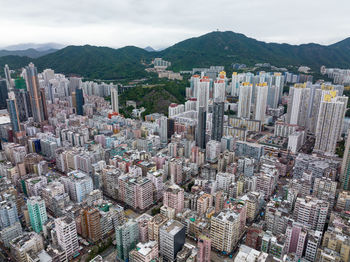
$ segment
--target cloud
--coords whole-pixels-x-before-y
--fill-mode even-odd
[[[326,44],[340,40],[350,35],[350,19],[347,11],[350,4],[347,0],[341,0],[331,3],[327,0],[314,1],[310,0],[286,0],[282,1],[272,0],[218,0],[214,1],[182,0],[86,0],[82,1],[70,0],[51,1],[45,0],[20,1],[16,0],[1,0],[0,30],[0,46],[28,42],[57,42],[65,44],[90,44],[117,47],[128,45],[134,45],[142,47],[150,45],[156,48],[170,45],[189,37],[196,36],[218,29],[223,31],[228,30],[242,33],[260,40],[278,42],[298,43],[315,42]]]

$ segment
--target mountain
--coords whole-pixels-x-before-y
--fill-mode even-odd
[[[148,46],[143,49],[149,52],[155,52],[156,50],[150,46]]]
[[[313,69],[318,71],[320,66],[350,68],[350,38],[328,46],[311,43],[310,44],[294,45],[262,42],[238,33],[229,31],[223,32],[216,31],[201,36],[185,40],[163,50],[155,52],[132,46],[115,49],[106,47],[86,46],[69,46],[52,53],[36,58],[9,56],[0,57],[0,69],[6,63],[13,68],[18,68],[27,64],[30,60],[40,69],[51,68],[58,72],[68,74],[77,74],[88,78],[99,79],[122,79],[139,78],[146,75],[145,66],[152,58],[160,57],[171,62],[173,71],[186,70],[196,67],[207,67],[211,65],[224,65],[229,71],[232,63],[244,63],[248,65],[254,65],[255,63],[268,62],[275,66],[302,65],[309,66]]]
[[[18,44],[4,47],[1,49],[12,51],[22,50],[31,49],[35,49],[39,51],[44,51],[52,49],[61,49],[65,47],[66,46],[58,43],[20,43],[22,44]]]
[[[25,56],[31,58],[37,58],[44,55],[52,53],[57,51],[57,49],[50,49],[39,51],[35,49],[31,48],[30,49],[20,50],[0,50],[0,57],[5,56],[10,56],[8,55],[17,56]]]
[[[327,46],[312,43],[310,44],[294,45],[262,42],[231,31],[221,32],[215,31],[196,38],[191,38],[178,43],[158,53],[165,59],[171,61],[174,69],[179,70],[190,69],[193,67],[200,67],[214,65],[223,65],[227,67],[236,62],[241,63],[252,64],[260,62],[268,62],[277,66],[300,65],[307,65],[317,70],[322,65],[337,67],[345,67],[350,68],[350,40],[345,40],[335,44]]]

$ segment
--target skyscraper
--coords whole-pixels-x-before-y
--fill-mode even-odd
[[[256,120],[260,120],[263,124],[265,121],[265,115],[267,106],[267,102],[268,88],[267,83],[262,83],[264,84],[257,85],[256,88],[256,96],[254,118]]]
[[[7,86],[7,90],[10,91],[13,87],[13,83],[11,77],[9,66],[6,64],[4,68],[5,77]]]
[[[137,222],[133,220],[129,220],[129,221],[122,225],[117,227],[115,231],[116,231],[116,240],[117,258],[121,260],[126,261],[129,257],[129,252],[136,247],[136,245],[138,242],[138,224]]]
[[[215,102],[224,102],[225,100],[225,94],[226,90],[225,81],[222,79],[218,80],[217,79],[214,83],[214,87],[213,98]]]
[[[15,88],[13,89],[16,99],[20,122],[28,120],[29,117],[32,117],[32,110],[31,105],[29,92],[27,91],[26,82],[23,78],[17,78],[15,81]]]
[[[19,111],[18,110],[17,103],[14,92],[10,92],[9,95],[9,99],[6,100],[7,104],[7,108],[9,113],[10,118],[13,131],[14,132],[18,132],[21,130],[20,125]]]
[[[76,111],[77,115],[83,115],[84,112],[83,111],[84,99],[83,94],[83,90],[80,88],[76,88],[78,89],[75,89],[76,107]]]
[[[48,120],[48,115],[47,106],[46,99],[45,90],[44,88],[40,88],[40,97],[43,110],[43,112],[44,120]]]
[[[223,135],[224,115],[224,102],[214,102],[213,106],[212,125],[212,129],[211,138],[212,140],[221,141],[221,139]]]
[[[170,118],[168,118],[167,127],[167,134],[169,140],[171,137],[175,132],[175,120]]]
[[[349,190],[350,180],[350,134],[348,131],[348,136],[346,142],[343,159],[341,169],[341,185],[344,190]]]
[[[113,86],[111,89],[111,99],[112,107],[112,111],[115,112],[119,113],[119,103],[118,90],[118,86]]]
[[[168,124],[167,117],[164,116],[160,118],[159,121],[160,137],[160,141],[161,143],[166,145],[168,143],[168,139],[167,124]]]
[[[0,79],[0,109],[5,109],[6,107],[6,99],[8,99],[8,92],[7,83],[5,79]]]
[[[62,217],[55,219],[55,226],[57,237],[58,244],[62,247],[66,254],[67,259],[68,259],[74,255],[79,249],[76,227],[75,221],[71,218],[71,217],[67,216],[66,217]]]
[[[198,112],[200,107],[204,107],[204,109],[207,113],[208,109],[209,94],[210,84],[210,79],[206,76],[202,78],[199,83],[197,93],[197,110]]]
[[[48,219],[46,211],[45,203],[43,199],[40,198],[42,197],[37,196],[33,196],[27,200],[27,206],[30,219],[30,222],[32,227],[35,232],[39,233],[43,230],[43,226],[44,224],[47,220]]]
[[[331,91],[331,92],[323,94],[323,96],[320,107],[318,117],[316,131],[316,139],[314,149],[316,151],[329,153],[333,154],[335,153],[336,145],[337,141],[339,140],[344,118],[347,105],[348,98],[343,96],[338,98],[335,91]]]
[[[240,86],[239,93],[238,113],[238,117],[246,118],[250,118],[251,105],[252,97],[252,93],[253,87],[251,83],[245,82]]]
[[[196,143],[200,148],[205,149],[206,139],[206,116],[207,116],[206,112],[205,107],[201,106],[198,111],[198,123],[196,131]]]
[[[40,88],[39,83],[37,72],[37,68],[33,65],[35,64],[30,63],[29,65],[25,67],[25,74],[26,82],[30,97],[31,101],[32,110],[33,116],[35,122],[40,122],[44,121],[45,118],[44,113],[43,102],[41,96]]]

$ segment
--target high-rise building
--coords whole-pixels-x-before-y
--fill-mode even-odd
[[[113,88],[112,86],[111,93],[111,97],[112,111],[115,112],[119,113],[119,103],[118,90],[118,86],[114,86]]]
[[[328,94],[324,94],[320,106],[317,123],[316,132],[316,139],[314,149],[316,151],[329,153],[334,154],[335,152],[337,141],[339,140],[345,115],[345,111],[347,107],[348,98],[343,96],[344,97],[336,97],[336,91],[332,91]]]
[[[7,83],[5,79],[0,79],[0,109],[5,109],[6,107],[6,101],[8,98],[8,94]]]
[[[159,231],[162,226],[169,220],[165,215],[161,214],[156,214],[155,216],[151,218],[151,219],[148,223],[148,236],[149,240],[154,240],[158,242],[159,244]]]
[[[341,171],[341,184],[343,189],[345,190],[349,190],[350,188],[350,134],[348,131],[348,138],[347,136],[345,147],[344,154],[342,162]]]
[[[197,200],[197,212],[201,215],[205,215],[208,209],[212,207],[213,205],[213,196],[209,194],[203,193]]]
[[[323,231],[327,216],[329,207],[329,203],[325,201],[314,198],[310,196],[306,196],[305,198],[297,198],[294,209],[293,214],[295,221],[311,227],[314,230]]]
[[[306,83],[302,85],[295,85],[294,87],[290,87],[289,98],[287,112],[287,121],[289,124],[293,124],[297,125],[302,126],[304,127],[306,123],[307,112],[309,101],[310,93],[310,89],[306,87]]]
[[[10,241],[19,236],[22,235],[22,227],[20,223],[21,222],[16,222],[13,224],[5,228],[0,231],[0,239],[5,247],[9,247],[9,245]]]
[[[166,145],[168,142],[168,135],[167,126],[168,122],[167,117],[163,116],[159,119],[160,141],[161,143]]]
[[[26,84],[28,89],[31,101],[31,104],[33,116],[35,122],[41,122],[45,120],[43,102],[41,96],[40,88],[39,83],[37,69],[34,65],[34,64],[30,63],[29,65],[25,67]]]
[[[19,221],[17,209],[16,205],[13,201],[8,200],[0,202],[0,230],[4,230],[3,229],[12,225]]]
[[[138,242],[138,224],[137,222],[133,220],[129,220],[129,221],[122,225],[117,227],[115,230],[116,232],[116,240],[117,258],[123,261],[126,261],[129,257],[129,252],[136,247],[136,245]]]
[[[214,87],[213,98],[214,102],[224,102],[225,100],[225,94],[226,90],[225,81],[221,79],[214,81]]]
[[[101,239],[102,237],[101,227],[100,218],[100,214],[98,209],[90,207],[85,207],[87,208],[82,209],[80,215],[82,236],[86,238],[88,238],[92,241],[95,242]]]
[[[71,217],[67,216],[66,217],[62,217],[55,219],[55,228],[57,236],[57,241],[58,243],[62,248],[65,252],[67,260],[68,259],[70,259],[79,249],[76,227],[75,221],[71,218]]]
[[[19,113],[17,105],[17,102],[13,91],[9,93],[9,97],[6,101],[7,103],[7,107],[9,114],[11,122],[12,128],[14,132],[17,132],[21,131],[20,122]]]
[[[198,246],[197,261],[200,262],[210,262],[211,260],[211,239],[208,237],[204,235],[200,235],[199,239],[198,240]]]
[[[263,124],[265,121],[265,115],[267,107],[267,102],[268,88],[267,83],[264,83],[260,84],[255,87],[256,91],[256,97],[255,106],[254,119],[256,120],[260,120]]]
[[[210,140],[206,145],[206,160],[211,163],[217,162],[218,158],[220,154],[221,148],[221,142],[214,140]]]
[[[83,108],[84,102],[83,89],[79,88],[78,87],[75,91],[76,105],[76,111],[77,115],[83,115],[84,113]]]
[[[24,121],[28,120],[29,117],[32,117],[32,111],[29,93],[27,90],[23,89],[14,88],[15,97],[16,99],[19,117],[20,121]]]
[[[239,239],[240,231],[240,219],[239,215],[232,210],[227,209],[215,214],[211,219],[211,229],[210,234],[212,242],[212,247],[220,251],[224,251],[230,253],[235,245],[236,245]]]
[[[43,112],[44,120],[48,120],[48,113],[47,108],[46,97],[45,90],[44,88],[40,88],[40,95],[42,107],[43,108]]]
[[[322,232],[320,231],[309,230],[308,233],[307,243],[305,249],[305,254],[304,256],[306,260],[312,262],[316,261],[317,251],[321,243],[322,236]]]
[[[239,93],[238,113],[237,114],[238,117],[247,118],[249,119],[250,117],[251,112],[252,92],[253,88],[252,84],[245,82],[240,86]]]
[[[174,220],[170,220],[164,225],[160,228],[160,254],[163,258],[163,261],[175,261],[176,256],[177,254],[182,248],[185,242],[186,234],[186,230],[183,224],[182,224],[178,221]]]
[[[34,197],[30,197],[27,201],[27,205],[30,221],[31,226],[35,232],[39,233],[43,230],[43,226],[47,220],[48,218],[47,216],[45,203],[43,199],[40,198],[42,197],[36,196],[32,196]]]
[[[295,253],[298,258],[301,258],[303,254],[304,249],[306,245],[307,235],[308,230],[301,224],[299,223],[290,223],[287,228],[286,231],[286,237],[285,248],[287,253]]]
[[[167,123],[167,134],[169,140],[171,137],[175,132],[175,120],[170,118],[168,118]]]
[[[235,175],[231,173],[227,173],[219,172],[216,176],[216,184],[217,190],[223,190],[224,192],[228,192],[229,188],[229,187],[235,180]]]
[[[180,212],[183,210],[184,206],[184,190],[180,187],[177,185],[173,184],[173,185],[166,189],[164,193],[163,202],[164,206],[174,208],[176,211],[176,213]]]
[[[136,179],[127,175],[119,176],[118,182],[119,186],[119,199],[135,209],[139,209],[144,210],[152,205],[153,201],[153,185],[151,181],[147,178],[143,177],[139,177]]]
[[[6,64],[4,68],[4,72],[6,81],[7,89],[9,92],[13,87],[13,82],[12,82],[10,70],[8,65]]]
[[[205,149],[206,139],[206,124],[207,112],[204,107],[200,106],[198,112],[198,124],[196,130],[196,143],[200,148]]]
[[[71,171],[67,176],[62,178],[62,184],[63,182],[65,188],[65,192],[68,192],[71,199],[71,200],[79,203],[82,202],[93,189],[93,183],[91,177],[79,171]]]
[[[213,106],[212,123],[212,129],[211,138],[212,140],[221,141],[222,136],[223,136],[224,116],[224,102],[214,102]]]
[[[197,95],[197,100],[196,111],[198,112],[200,107],[204,107],[204,111],[208,112],[209,91],[210,87],[210,79],[206,76],[204,76],[200,81],[198,86]]]

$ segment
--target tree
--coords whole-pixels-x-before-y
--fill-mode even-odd
[[[188,192],[190,192],[192,187],[194,186],[194,182],[193,181],[189,183],[187,189],[188,187]]]
[[[160,213],[160,208],[153,208],[151,211],[152,216],[154,216],[159,213]]]

